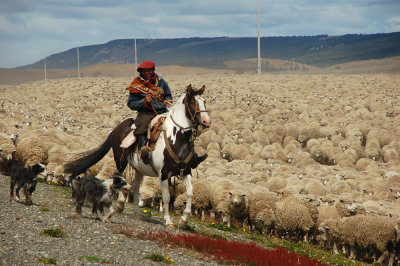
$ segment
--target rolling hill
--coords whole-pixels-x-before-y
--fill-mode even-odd
[[[314,36],[261,37],[261,58],[292,61],[297,64],[320,68],[360,60],[382,59],[400,55],[400,32],[395,33],[377,34],[352,34],[337,36],[320,35]],[[229,61],[257,58],[257,37],[217,37],[213,38],[187,38],[165,39],[137,39],[138,62],[148,59],[155,61],[158,66],[173,65],[219,69],[233,69]],[[122,39],[114,40],[101,44],[79,47],[80,67],[86,67],[98,64],[134,64],[134,39]],[[51,55],[46,58],[46,64],[48,69],[72,69],[77,67],[76,47],[66,51]],[[20,69],[43,68],[43,60],[31,64],[19,67]],[[255,66],[252,65],[250,69],[246,68],[245,71],[253,71]]]

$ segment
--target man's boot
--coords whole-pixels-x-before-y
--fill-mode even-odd
[[[149,164],[151,156],[151,149],[147,146],[146,145],[147,139],[146,134],[144,134],[138,136],[138,148],[140,152],[140,158],[145,164]]]
[[[192,165],[191,166],[192,170],[193,169],[197,168],[199,164],[205,160],[208,156],[208,154],[206,153],[203,155],[199,157],[195,151],[193,156],[194,160],[194,161]]]

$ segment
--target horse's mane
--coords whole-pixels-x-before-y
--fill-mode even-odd
[[[186,93],[186,92],[182,93],[178,98],[178,99],[173,101],[173,104],[170,105],[166,107],[169,114],[172,110],[174,110],[176,106],[179,102],[183,102],[184,97],[185,99]]]

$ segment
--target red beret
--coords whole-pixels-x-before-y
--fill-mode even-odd
[[[138,65],[137,72],[140,72],[140,69],[151,69],[151,68],[155,69],[155,65],[154,62],[153,62],[149,60],[147,60],[143,61],[139,66]]]

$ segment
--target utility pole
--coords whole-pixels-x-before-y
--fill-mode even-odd
[[[44,57],[44,79],[46,82],[47,78],[47,74],[46,71],[47,73],[46,64],[46,57]]]
[[[137,53],[136,38],[136,31],[134,34],[134,44],[135,60],[135,65],[134,74],[135,72],[134,76],[136,76],[137,70]]]
[[[257,11],[257,16],[258,32],[258,52],[257,67],[257,71],[259,77],[261,74],[261,64],[260,47],[260,22],[259,18],[260,4],[260,0],[258,0]]]
[[[77,45],[77,54],[78,68],[78,78],[81,78],[80,73],[80,69],[79,54],[79,48]]]

